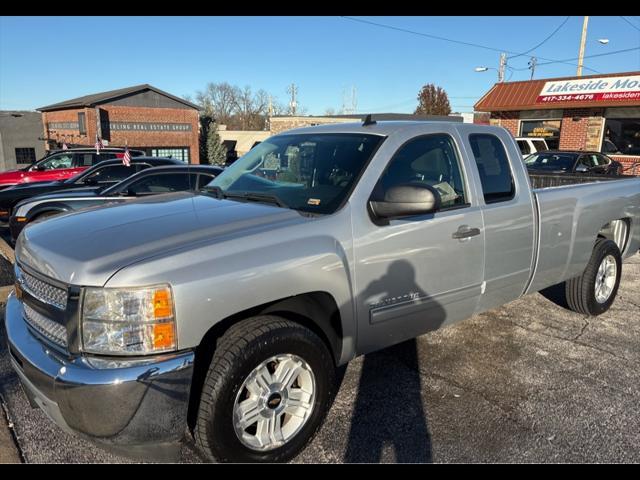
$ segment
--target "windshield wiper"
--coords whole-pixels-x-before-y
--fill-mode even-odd
[[[274,204],[279,207],[284,208],[291,208],[275,194],[271,194],[258,192],[224,192],[220,186],[207,186],[200,190],[208,194],[212,194],[219,199],[226,199],[226,198]]]
[[[200,189],[200,191],[208,194],[211,193],[218,199],[223,199],[225,198],[225,194],[221,187],[217,186],[206,186]]]
[[[235,193],[223,192],[222,194],[224,198],[239,199],[243,199],[249,201],[253,201],[274,204],[282,208],[290,208],[287,204],[282,201],[277,195],[273,194],[262,193],[256,192],[249,192]]]

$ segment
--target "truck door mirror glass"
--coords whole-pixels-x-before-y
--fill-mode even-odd
[[[414,185],[409,184],[390,187],[385,191],[380,200],[371,200],[370,204],[375,217],[388,219],[413,215],[421,215],[435,212],[440,208],[441,202],[440,196],[436,189],[428,185]]]

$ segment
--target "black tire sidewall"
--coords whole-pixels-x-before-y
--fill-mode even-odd
[[[252,462],[273,462],[286,461],[294,456],[310,441],[326,414],[335,383],[335,370],[330,354],[320,339],[311,332],[301,328],[282,328],[268,333],[253,340],[243,349],[241,361],[234,363],[221,380],[221,388],[211,407],[210,421],[207,427],[208,444],[212,447],[214,456],[223,461]],[[314,406],[311,416],[303,427],[291,440],[281,447],[267,452],[258,452],[245,447],[238,438],[233,427],[233,408],[238,390],[254,368],[267,359],[277,354],[291,354],[299,356],[310,366],[315,378],[316,388]]]
[[[621,254],[615,242],[609,240],[605,240],[598,244],[594,250],[591,260],[592,264],[592,271],[587,285],[588,289],[587,306],[592,315],[598,315],[607,311],[613,303],[616,297],[620,282],[622,266]],[[614,256],[616,264],[616,281],[613,290],[606,302],[600,303],[596,300],[595,291],[595,286],[598,270],[602,262],[608,255]]]

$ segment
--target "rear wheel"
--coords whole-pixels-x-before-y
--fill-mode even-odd
[[[231,327],[219,341],[204,384],[194,434],[199,451],[209,460],[244,462],[269,462],[286,461],[302,450],[312,438],[325,416],[335,387],[335,367],[330,353],[323,341],[313,332],[298,324],[275,316],[261,316],[244,321]]]
[[[620,282],[622,263],[621,255],[616,243],[611,240],[600,238],[596,241],[589,263],[581,276],[566,281],[566,299],[570,308],[579,313],[596,316],[606,312],[610,307],[615,299]]]

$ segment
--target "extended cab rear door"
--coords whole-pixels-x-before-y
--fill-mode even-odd
[[[464,139],[464,146],[471,164],[470,170],[475,182],[481,189],[479,199],[483,218],[485,246],[484,263],[483,293],[479,300],[476,311],[480,312],[501,305],[517,298],[523,293],[530,276],[534,255],[536,231],[536,220],[534,216],[534,204],[527,173],[514,140],[506,130],[469,125],[460,126],[460,131]]]

